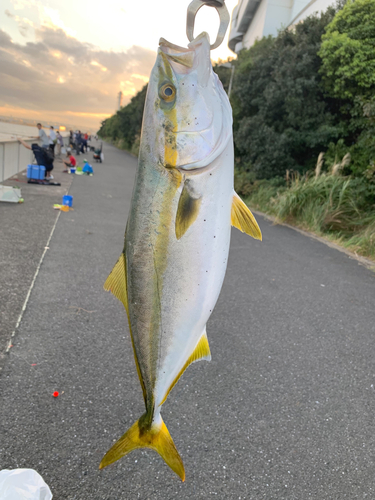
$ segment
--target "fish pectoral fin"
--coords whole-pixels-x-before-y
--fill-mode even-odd
[[[208,341],[207,334],[205,329],[198,342],[192,353],[187,360],[175,379],[167,391],[162,401],[159,406],[161,406],[166,400],[169,394],[180,378],[188,366],[192,363],[199,360],[204,360],[211,361],[211,354]]]
[[[258,240],[262,240],[262,234],[257,222],[250,210],[247,206],[238,195],[238,194],[234,192],[231,211],[231,223],[234,227]]]
[[[175,231],[177,240],[181,239],[181,238],[195,221],[198,215],[201,203],[201,198],[193,193],[189,185],[189,181],[186,181],[181,194],[178,205],[177,214],[176,213]]]
[[[106,280],[103,288],[107,291],[111,291],[112,294],[122,302],[127,312],[128,312],[128,303],[126,281],[126,267],[125,256],[123,252],[120,257]]]
[[[162,419],[161,424],[151,424],[151,426],[143,425],[142,421],[147,418],[146,414],[137,421],[128,430],[110,449],[103,458],[99,466],[99,470],[118,460],[125,455],[138,448],[149,448],[157,451],[171,469],[184,481],[185,479],[185,472],[182,460],[173,441],[167,428]]]

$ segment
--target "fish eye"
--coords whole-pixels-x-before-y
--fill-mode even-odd
[[[174,86],[172,84],[168,83],[166,84],[165,84],[160,88],[159,93],[160,98],[167,102],[170,102],[174,100],[176,94],[176,90]]]

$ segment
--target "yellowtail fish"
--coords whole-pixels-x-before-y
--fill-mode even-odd
[[[182,460],[160,414],[161,408],[171,390],[190,363],[202,359],[210,360],[211,356],[206,331],[206,324],[218,299],[226,271],[232,225],[260,240],[261,232],[252,214],[233,189],[234,164],[231,105],[220,81],[211,67],[209,36],[203,32],[184,49],[161,39],[156,62],[150,77],[144,112],[138,167],[130,212],[126,229],[124,250],[105,284],[105,289],[111,291],[124,305],[127,313],[135,360],[146,408],[145,414],[115,443],[102,459],[100,468],[107,466],[136,448],[146,447],[156,450],[170,467],[184,482],[185,474]]]

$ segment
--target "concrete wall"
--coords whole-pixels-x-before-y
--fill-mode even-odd
[[[234,12],[229,39],[233,43],[229,43],[229,48],[237,52],[243,48],[248,48],[252,46],[256,40],[268,35],[277,36],[279,31],[297,23],[309,16],[317,12],[322,12],[335,3],[335,0],[261,0],[257,6],[257,0],[240,0]],[[242,27],[246,31],[241,38]]]
[[[24,147],[17,141],[11,141],[7,142],[0,142],[0,182],[1,182],[11,177],[21,171],[27,168],[27,165],[31,163],[33,158],[32,152]],[[30,144],[34,141],[26,141]]]
[[[276,36],[279,30],[284,29],[288,26],[291,20],[291,15],[293,4],[293,0],[268,0],[268,7],[263,32],[264,36],[272,35]]]
[[[292,24],[296,24],[300,22],[307,17],[316,13],[320,13],[325,11],[330,6],[336,4],[335,0],[313,0],[309,1],[305,0],[294,0],[296,6],[293,10],[291,20],[290,20]],[[303,7],[299,10],[297,7]]]
[[[264,28],[267,10],[267,5],[270,0],[261,0],[252,22],[251,23],[246,33],[244,34],[242,42],[243,47],[247,48],[253,45],[256,40],[260,40],[264,35]]]
[[[292,21],[305,7],[309,4],[310,0],[294,0],[292,8],[290,21]]]

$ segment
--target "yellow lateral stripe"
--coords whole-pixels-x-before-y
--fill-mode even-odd
[[[127,282],[126,261],[124,253],[123,252],[105,282],[104,287],[105,290],[110,292],[123,303],[127,314],[130,334],[131,338],[135,362],[137,371],[142,389],[145,402],[146,402],[146,391],[139,364],[135,348],[131,325],[128,307],[127,287],[126,282]]]
[[[185,472],[182,460],[163,420],[159,428],[155,425],[148,426],[142,425],[142,420],[147,415],[144,415],[120,438],[104,456],[99,466],[99,470],[109,465],[135,449],[140,448],[150,448],[157,451],[171,469],[184,481],[185,479]]]
[[[256,220],[250,210],[246,205],[236,193],[234,193],[233,198],[231,213],[231,223],[234,227],[258,240],[262,240],[262,234]]]
[[[177,141],[175,133],[171,130],[167,131],[166,129],[164,139],[164,162],[165,166],[172,167],[176,167],[178,155],[177,150]],[[177,130],[177,114],[175,106],[166,115],[168,116],[170,125],[173,130]]]
[[[165,396],[159,406],[161,406],[166,400],[169,394],[180,378],[188,366],[192,363],[201,359],[211,360],[211,355],[208,341],[206,331],[200,338],[193,352],[190,356],[177,376],[169,388]]]

